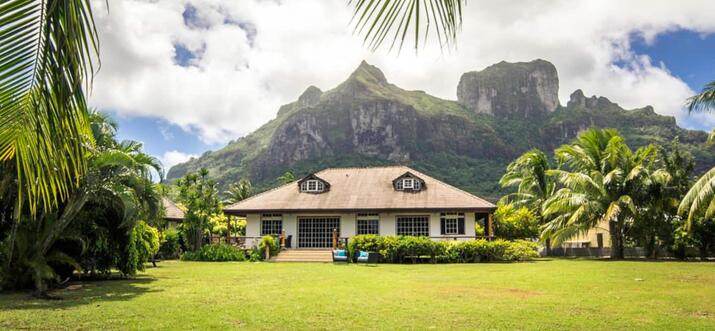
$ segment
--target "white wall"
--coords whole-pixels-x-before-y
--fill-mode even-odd
[[[379,213],[379,229],[380,235],[396,235],[396,216],[422,215],[428,215],[430,224],[429,233],[430,237],[440,237],[440,213],[414,212],[415,213],[401,212],[396,213]],[[325,214],[320,216],[339,216],[341,220],[340,229],[340,237],[353,237],[356,233],[356,213],[346,213],[344,214]],[[297,220],[299,216],[313,216],[320,215],[315,213],[303,214],[283,213],[283,227],[287,235],[292,235],[294,246],[297,241]],[[260,237],[260,214],[248,214],[246,218],[246,236],[251,237]],[[465,236],[475,237],[475,212],[465,213]],[[450,238],[448,234],[445,238]]]

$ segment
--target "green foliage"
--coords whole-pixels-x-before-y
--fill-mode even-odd
[[[134,275],[138,271],[144,271],[144,264],[150,260],[158,251],[160,247],[159,236],[159,231],[155,228],[148,225],[142,221],[138,221],[130,232],[128,243],[125,247],[125,253],[126,259],[121,260],[117,267],[122,274],[126,276]]]
[[[87,105],[84,91],[90,90],[96,62],[99,57],[98,42],[90,2],[85,0],[47,1],[17,0],[0,2],[0,21],[3,28],[0,41],[3,50],[0,54],[0,156],[0,162],[10,161],[15,164],[17,194],[12,199],[17,206],[27,206],[30,215],[34,217],[40,213],[51,213],[60,207],[62,201],[68,199],[79,184],[79,179],[87,172],[88,162],[86,155],[93,147],[87,114]]]
[[[211,262],[232,261],[245,261],[246,257],[242,250],[236,247],[221,243],[222,244],[215,244],[202,246],[198,251],[192,252],[185,252],[181,257],[182,260],[191,261],[207,261]]]
[[[261,253],[261,254],[265,254],[264,252],[266,251],[266,247],[268,247],[270,256],[274,256],[278,254],[280,250],[280,245],[278,241],[275,237],[268,235],[261,237],[261,240],[258,245],[258,248]]]
[[[537,251],[538,247],[535,243],[521,240],[513,241],[500,240],[488,241],[483,239],[477,240],[455,241],[434,241],[427,237],[360,235],[350,238],[348,245],[348,254],[354,259],[359,251],[365,251],[378,252],[386,262],[395,263],[416,262],[422,260],[428,260],[434,262],[467,263],[501,261],[509,262],[529,260],[538,256]]]
[[[210,218],[221,213],[221,206],[218,196],[218,192],[217,183],[213,180],[209,179],[209,171],[202,168],[199,172],[187,175],[176,182],[179,189],[179,202],[183,204],[186,208],[184,220],[181,225],[181,230],[188,242],[188,249],[192,251],[197,251],[203,244],[205,234],[210,233],[211,227]]]
[[[527,239],[538,238],[539,234],[539,225],[537,217],[528,208],[524,207],[517,208],[512,204],[499,204],[494,216],[494,232],[497,237],[513,240],[514,239]]]
[[[251,184],[249,180],[245,179],[240,179],[239,181],[230,185],[229,186],[228,190],[224,192],[225,198],[223,202],[225,204],[232,204],[245,199],[249,197],[253,194],[253,189]]]
[[[162,239],[161,244],[159,250],[159,256],[163,259],[175,259],[179,258],[181,254],[180,239],[180,235],[178,231],[172,229],[168,229],[162,233]]]

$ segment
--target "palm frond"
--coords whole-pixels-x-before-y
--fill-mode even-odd
[[[689,98],[686,102],[686,106],[689,112],[698,111],[710,111],[715,109],[715,80],[706,85],[700,93],[696,95]]]
[[[78,179],[86,170],[85,154],[92,141],[84,92],[89,89],[98,47],[89,0],[42,1],[36,0],[13,0],[0,2],[0,117],[0,161],[15,160],[18,181],[18,208],[25,200],[32,214],[36,213],[38,208],[52,208],[69,195],[70,190],[78,185]]]
[[[349,0],[348,5],[354,6],[352,22],[356,33],[364,35],[363,43],[372,50],[376,50],[387,40],[392,39],[390,49],[396,46],[401,49],[410,31],[414,37],[414,49],[418,49],[422,37],[425,43],[432,28],[441,47],[454,43],[462,22],[462,9],[466,1],[462,0]]]

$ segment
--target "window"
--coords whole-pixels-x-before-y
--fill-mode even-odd
[[[441,235],[465,235],[465,222],[464,213],[441,213],[440,221]]]
[[[411,178],[407,178],[402,180],[403,182],[403,188],[406,189],[414,189],[414,179]]]
[[[268,235],[273,235],[275,236],[280,235],[283,229],[282,222],[282,214],[263,214],[261,218],[261,236]]]
[[[429,236],[429,216],[397,216],[397,235],[422,236]]]
[[[325,189],[325,185],[322,181],[315,179],[311,179],[305,181],[301,183],[301,191],[306,192],[323,192]]]
[[[357,235],[368,234],[375,234],[375,235],[379,234],[379,218],[378,214],[357,214]]]
[[[395,189],[399,191],[420,191],[423,187],[421,180],[417,178],[409,176],[405,176],[407,177],[402,177],[397,179],[394,183]]]

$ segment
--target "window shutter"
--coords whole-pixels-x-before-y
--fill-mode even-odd
[[[465,234],[465,222],[464,218],[460,218],[458,221],[458,234],[462,235]]]
[[[441,218],[440,223],[440,230],[442,235],[444,235],[446,232],[446,222],[444,218]]]

